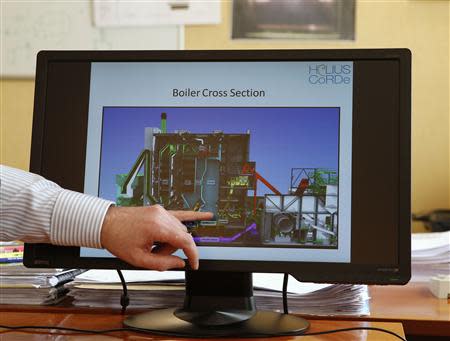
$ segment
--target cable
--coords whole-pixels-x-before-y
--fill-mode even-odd
[[[322,335],[334,333],[350,331],[363,330],[368,330],[381,332],[389,334],[403,341],[408,341],[404,338],[396,333],[386,329],[375,327],[351,327],[349,328],[345,328],[332,330],[317,332],[310,333],[306,333],[299,335],[295,335],[298,336],[307,336]]]
[[[117,269],[117,272],[119,276],[122,285],[123,291],[120,300],[121,308],[122,306],[121,314],[124,315],[126,311],[126,309],[130,302],[130,298],[129,297],[126,283],[123,275],[121,271],[122,270]]]
[[[288,281],[289,274],[288,273],[284,273],[283,282],[282,294],[283,302],[283,313],[285,314],[289,314],[288,307],[287,293]]]
[[[0,328],[8,330],[6,331],[0,331],[0,333],[11,332],[16,330],[31,329],[49,329],[74,332],[88,334],[106,334],[120,332],[153,333],[151,331],[135,328],[121,328],[98,330],[94,330],[53,326],[12,326],[0,325]],[[318,332],[297,334],[293,333],[279,334],[263,334],[253,335],[250,337],[262,337],[285,336],[307,336],[322,335],[343,332],[362,330],[368,330],[381,332],[389,334],[403,341],[407,341],[405,338],[389,330],[375,327],[353,327],[349,328],[346,328],[330,330]],[[183,334],[169,333],[163,333],[159,332],[158,335],[170,335],[176,337],[187,337]],[[227,335],[226,338],[237,337],[242,337],[242,335],[237,334],[235,335]],[[195,338],[209,338],[212,336],[195,336]]]
[[[34,326],[30,325],[31,326],[12,326],[0,325],[0,328],[5,329],[10,332],[15,330],[34,329],[49,329],[72,332],[88,334],[106,334],[115,332],[134,331],[132,328],[117,328],[113,329],[95,330],[83,329],[66,327],[52,326],[37,326],[39,325]],[[1,331],[4,332],[6,331]]]

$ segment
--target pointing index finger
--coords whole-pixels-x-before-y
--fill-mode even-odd
[[[187,211],[168,211],[170,214],[176,218],[181,221],[185,221],[206,220],[211,220],[213,217],[213,213],[209,212],[205,212]]]

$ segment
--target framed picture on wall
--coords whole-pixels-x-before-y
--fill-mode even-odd
[[[353,40],[355,36],[355,0],[257,0],[233,0],[232,39],[295,39],[344,40]]]

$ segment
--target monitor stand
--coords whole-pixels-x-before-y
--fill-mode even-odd
[[[201,337],[230,337],[234,336],[245,337],[287,335],[299,334],[307,330],[310,322],[296,316],[268,311],[257,311],[253,294],[252,274],[241,272],[187,271],[186,272],[186,291],[184,304],[183,308],[173,308],[157,310],[130,316],[123,322],[127,326],[141,331],[145,330],[152,333],[176,336]],[[280,307],[282,306],[280,294]]]

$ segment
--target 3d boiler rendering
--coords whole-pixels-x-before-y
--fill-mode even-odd
[[[130,164],[128,173],[116,174],[116,202],[118,206],[137,206],[159,204],[168,209],[205,211],[214,212],[214,220],[196,222],[189,226],[197,245],[245,246],[321,248],[337,248],[338,224],[338,177],[336,169],[322,168],[307,168],[297,164],[286,170],[286,177],[290,177],[290,188],[277,188],[258,171],[258,160],[251,160],[249,156],[252,135],[249,130],[245,133],[225,133],[219,130],[206,133],[192,133],[186,130],[168,131],[167,127],[170,116],[164,111],[160,116],[160,127],[143,127],[143,149],[136,157],[134,164]],[[265,193],[258,195],[260,188],[265,188]]]

